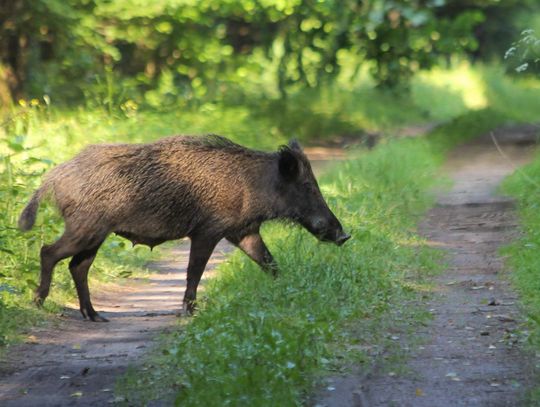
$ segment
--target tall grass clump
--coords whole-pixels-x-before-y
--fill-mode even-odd
[[[436,171],[447,149],[459,141],[484,131],[494,121],[493,112],[479,112],[467,116],[437,130],[427,138],[395,140],[381,145],[372,152],[362,154],[338,165],[321,179],[322,190],[331,208],[354,238],[341,248],[321,243],[300,228],[272,223],[264,227],[263,234],[280,267],[280,275],[274,280],[239,253],[235,253],[220,269],[219,275],[209,283],[199,304],[200,310],[192,320],[168,338],[161,357],[150,361],[152,367],[129,375],[119,384],[119,391],[129,404],[143,402],[156,398],[172,397],[177,405],[269,405],[284,406],[301,404],[317,373],[336,363],[336,355],[343,355],[346,348],[348,361],[365,362],[369,357],[368,346],[380,344],[385,334],[383,325],[392,314],[404,320],[414,312],[409,300],[417,297],[414,283],[437,267],[437,255],[425,246],[415,232],[416,221],[433,200],[428,191],[436,180]],[[352,320],[365,328],[348,334],[345,328]]]

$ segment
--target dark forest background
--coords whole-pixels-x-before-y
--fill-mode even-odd
[[[128,100],[154,107],[223,99],[233,100],[252,95],[283,99],[299,88],[313,88],[332,81],[344,70],[352,77],[365,67],[380,88],[406,89],[410,79],[417,71],[438,65],[447,66],[453,55],[461,55],[473,61],[499,62],[525,29],[533,29],[540,24],[539,5],[536,0],[329,0],[325,1],[307,0],[164,0],[158,1],[122,0],[0,0],[0,102],[4,107],[21,98],[40,98],[46,95],[58,104],[120,104]],[[523,65],[523,60],[509,58],[510,71]],[[533,57],[528,71],[535,70]]]

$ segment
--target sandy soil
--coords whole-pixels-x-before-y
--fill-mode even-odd
[[[498,249],[516,236],[517,221],[512,200],[496,193],[497,185],[517,166],[525,164],[531,157],[531,145],[539,129],[534,127],[503,128],[495,133],[506,158],[496,149],[489,135],[459,148],[451,155],[444,169],[445,175],[453,178],[454,184],[450,191],[439,195],[437,204],[427,215],[420,229],[431,245],[447,251],[449,267],[434,281],[436,288],[434,296],[425,306],[433,316],[433,322],[413,338],[403,338],[396,342],[396,348],[390,351],[407,353],[408,359],[404,368],[392,373],[387,364],[379,362],[368,376],[352,375],[331,378],[329,388],[316,403],[320,406],[427,406],[522,406],[524,392],[533,379],[531,361],[521,348],[519,331],[520,315],[517,298],[503,272],[503,260],[498,254]]]

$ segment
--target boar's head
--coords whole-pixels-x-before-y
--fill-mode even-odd
[[[286,146],[282,146],[279,151],[279,173],[280,177],[279,188],[281,199],[288,217],[299,223],[320,240],[342,245],[351,237],[343,229],[341,224],[329,208],[322,195],[308,160],[298,143],[293,140]]]

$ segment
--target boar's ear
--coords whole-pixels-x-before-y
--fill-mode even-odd
[[[296,139],[291,139],[288,144],[289,148],[292,150],[299,151],[297,152],[302,152],[302,149],[300,145]]]
[[[279,171],[281,175],[286,181],[291,181],[297,178],[299,174],[300,168],[299,169],[300,164],[298,159],[291,149],[287,146],[282,146],[279,151]]]

